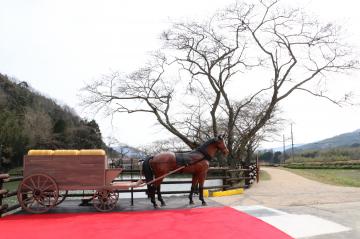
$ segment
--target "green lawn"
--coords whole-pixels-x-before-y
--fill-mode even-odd
[[[310,179],[329,184],[343,186],[347,186],[360,187],[360,169],[292,169],[286,168],[286,170],[307,178]]]

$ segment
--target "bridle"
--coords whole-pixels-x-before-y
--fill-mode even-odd
[[[212,157],[202,148],[196,150],[205,156],[200,160],[199,161],[206,159],[206,160],[211,161],[213,157]],[[223,138],[217,138],[216,140],[214,139],[215,142],[213,143],[217,144],[214,146],[216,146],[216,150],[218,150],[224,152],[225,149],[220,147],[219,145],[219,141],[222,140],[223,142]]]

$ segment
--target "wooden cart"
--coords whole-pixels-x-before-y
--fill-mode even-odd
[[[20,204],[24,210],[33,213],[41,213],[46,212],[60,203],[65,199],[66,195],[69,190],[94,190],[93,201],[94,207],[99,211],[110,211],[115,207],[118,199],[117,189],[127,189],[132,187],[136,187],[136,183],[129,182],[113,183],[112,182],[122,170],[121,168],[113,169],[109,169],[106,155],[104,150],[30,150],[23,160],[24,169],[23,173],[24,177],[18,188],[18,192],[17,196]]]

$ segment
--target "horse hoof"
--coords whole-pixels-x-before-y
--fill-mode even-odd
[[[202,206],[207,206],[207,203],[206,202],[202,202]]]
[[[162,207],[166,206],[166,203],[162,202],[161,204],[161,208]]]
[[[154,209],[158,209],[160,207],[158,205],[154,205]]]
[[[190,205],[194,205],[194,202],[192,201],[189,202]]]

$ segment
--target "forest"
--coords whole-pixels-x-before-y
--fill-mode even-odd
[[[29,149],[81,149],[100,148],[110,150],[103,141],[99,127],[95,120],[82,119],[68,106],[59,104],[53,99],[43,96],[24,81],[19,81],[2,74],[0,74],[0,171],[4,171],[8,169],[22,165],[22,159]]]

